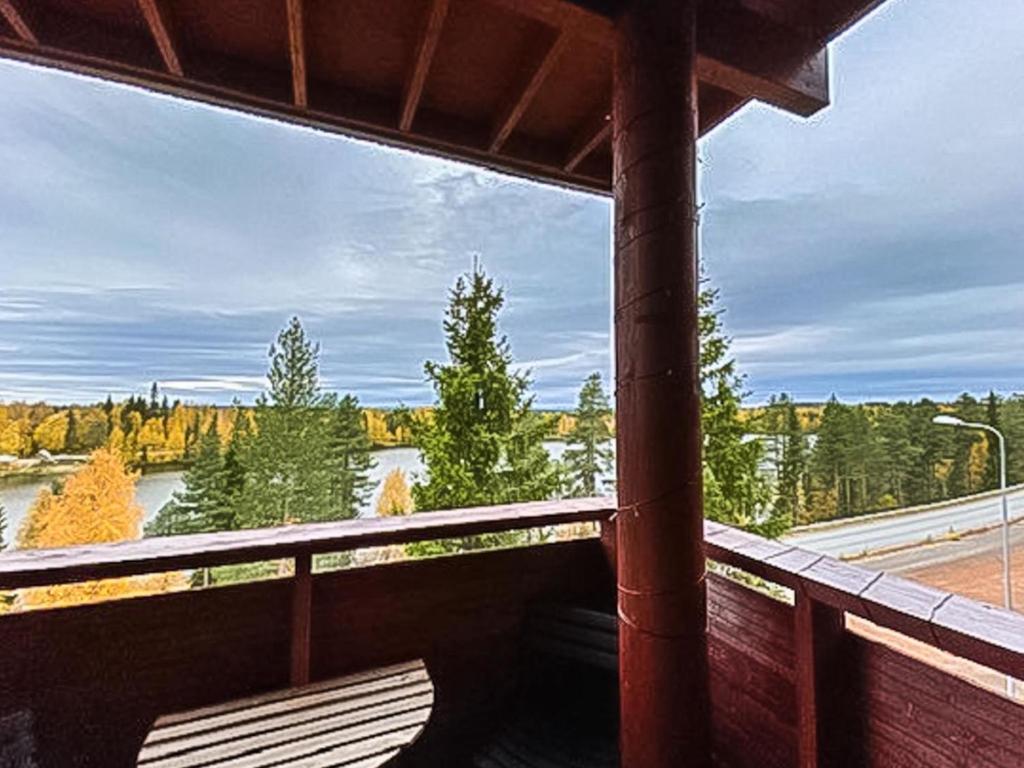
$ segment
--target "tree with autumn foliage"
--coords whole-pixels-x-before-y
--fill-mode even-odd
[[[136,473],[128,471],[120,456],[108,449],[98,449],[90,455],[88,463],[68,478],[61,487],[43,489],[31,507],[18,533],[18,546],[23,549],[65,547],[85,544],[106,543],[140,539],[142,531],[143,510],[135,498]],[[185,580],[177,574],[98,581],[28,589],[21,592],[17,600],[22,607],[47,607],[159,592],[185,586]]]
[[[397,467],[385,477],[380,495],[377,502],[376,511],[378,517],[388,517],[409,515],[413,510],[413,498],[403,470]]]

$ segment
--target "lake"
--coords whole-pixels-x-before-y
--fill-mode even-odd
[[[371,500],[361,511],[360,515],[373,515],[382,482],[388,473],[397,468],[404,470],[410,483],[414,473],[423,471],[417,450],[413,448],[395,448],[372,452],[376,463],[369,475],[375,487]],[[27,511],[41,489],[48,486],[55,478],[26,478],[24,482],[0,487],[0,503],[5,507],[8,523],[7,541],[12,541]],[[145,521],[150,520],[165,503],[170,500],[173,493],[183,488],[182,471],[148,473],[138,479],[135,498],[145,511]],[[553,458],[561,458],[566,444],[557,441],[548,441],[545,446]]]

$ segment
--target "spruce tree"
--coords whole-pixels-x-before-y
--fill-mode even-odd
[[[330,407],[321,390],[319,376],[319,346],[308,340],[298,318],[293,318],[269,350],[268,392],[258,397],[254,411],[254,433],[246,442],[241,462],[245,470],[245,486],[236,503],[237,518],[241,527],[265,527],[297,522],[311,522],[340,519],[338,509],[332,504],[331,483],[332,465],[329,440]]]
[[[185,490],[176,492],[168,503],[160,509],[156,517],[146,528],[146,536],[187,534],[228,530],[234,528],[233,511],[227,502],[225,464],[215,417],[199,443],[195,460],[183,477]]]
[[[149,403],[145,410],[145,419],[159,414],[160,410],[159,391],[158,384],[154,381],[151,386]]]
[[[239,502],[245,486],[245,468],[243,462],[244,453],[251,435],[248,415],[243,409],[236,398],[233,404],[233,414],[230,437],[224,455],[224,490],[225,502],[232,510],[234,516],[239,508]]]
[[[327,430],[328,460],[330,471],[330,486],[331,504],[334,509],[335,519],[343,519],[357,516],[361,508],[367,503],[372,492],[372,485],[367,473],[376,465],[371,456],[372,445],[368,435],[364,417],[357,398],[350,394],[339,399],[331,398]]]
[[[503,291],[479,268],[470,275],[459,277],[451,293],[444,325],[449,362],[426,362],[425,372],[437,393],[432,415],[414,420],[413,438],[425,465],[426,475],[413,485],[413,493],[416,509],[426,511],[551,498],[560,485],[557,468],[542,445],[548,426],[532,409],[531,382],[527,373],[512,371],[512,356],[507,339],[498,332],[498,315],[504,303]]]
[[[774,447],[772,458],[777,479],[775,505],[776,514],[792,523],[801,519],[803,509],[802,494],[806,472],[807,443],[795,405],[787,394],[782,394],[777,399],[773,398],[769,406],[769,437]]]
[[[579,393],[577,408],[574,413],[575,423],[566,438],[567,447],[563,456],[566,472],[566,492],[573,497],[586,497],[596,495],[600,489],[599,481],[611,471],[614,457],[609,422],[612,412],[608,397],[604,391],[600,374],[595,372],[587,378]]]
[[[770,488],[759,470],[764,448],[759,440],[745,440],[746,428],[739,416],[745,378],[737,371],[735,360],[730,356],[731,341],[722,328],[721,311],[717,309],[718,291],[704,289],[699,296],[700,369],[702,392],[702,421],[705,438],[704,455],[705,513],[711,519],[771,536],[780,535],[790,523],[790,519],[776,510],[770,503]]]

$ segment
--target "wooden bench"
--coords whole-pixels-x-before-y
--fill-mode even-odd
[[[221,768],[259,768],[267,766],[370,768],[383,765],[417,738],[427,724],[434,698],[433,686],[422,660],[407,663],[159,718],[139,752],[139,768],[196,768],[200,765]]]
[[[493,739],[473,757],[476,768],[616,768],[619,764],[617,736],[618,732],[618,632],[616,616],[585,609],[562,606],[546,606],[531,613],[526,623],[524,641],[524,673],[518,693],[506,719]]]

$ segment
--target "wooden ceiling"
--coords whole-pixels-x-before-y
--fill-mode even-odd
[[[483,166],[599,192],[611,188],[610,111],[615,0],[196,0],[0,0],[0,56],[71,70],[290,121],[455,158]],[[702,0],[698,20],[701,131],[707,132],[753,98],[806,117],[828,105],[828,42],[882,0]]]

